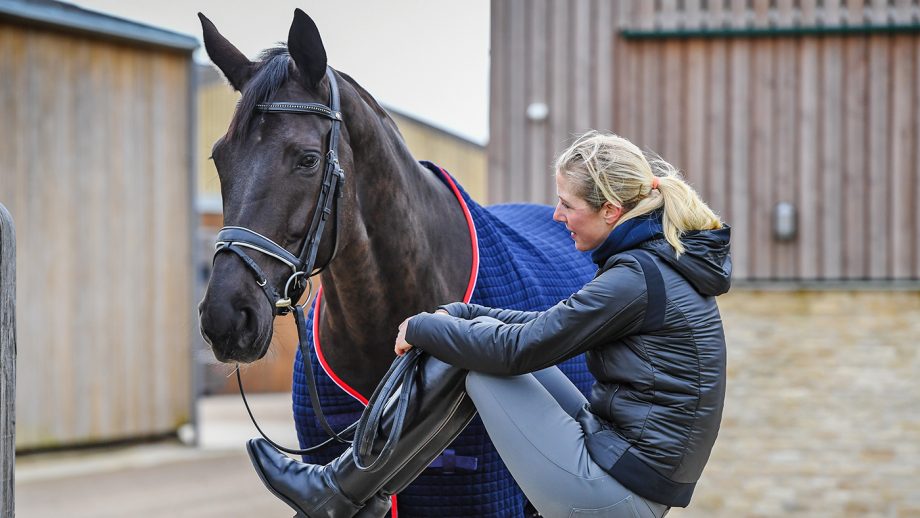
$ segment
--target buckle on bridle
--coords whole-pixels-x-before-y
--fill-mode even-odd
[[[302,271],[298,271],[291,275],[286,282],[284,290],[283,297],[275,302],[275,307],[279,309],[289,309],[292,307],[293,303],[289,293],[292,283],[295,282],[294,286],[297,288],[301,287],[301,283],[298,279],[307,275]],[[312,297],[313,288],[312,277],[306,277],[307,281],[307,285],[309,289],[307,298]]]

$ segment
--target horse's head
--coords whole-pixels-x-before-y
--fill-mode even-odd
[[[295,303],[304,290],[304,276],[294,274],[310,262],[306,236],[315,223],[314,212],[323,198],[321,184],[332,176],[341,181],[341,170],[351,170],[352,155],[344,129],[333,131],[333,125],[341,126],[336,111],[321,113],[320,105],[328,106],[336,79],[327,73],[326,54],[315,23],[298,8],[291,26],[287,46],[265,51],[257,62],[250,61],[220,34],[210,20],[200,14],[207,53],[234,88],[243,94],[227,133],[213,145],[212,156],[220,178],[225,228],[217,238],[222,249],[215,257],[211,278],[199,309],[201,331],[218,360],[226,362],[250,362],[263,357],[271,341],[273,317],[279,312],[274,299],[292,298]],[[315,252],[315,268],[331,260],[335,239],[337,210],[333,210]],[[338,135],[337,162],[330,160],[330,141],[334,132]],[[337,209],[333,200],[329,202],[331,209]]]

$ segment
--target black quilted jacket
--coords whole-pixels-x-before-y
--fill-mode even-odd
[[[643,271],[634,249],[608,257],[594,278],[575,294],[544,312],[523,312],[456,303],[443,306],[451,315],[421,314],[410,320],[406,340],[441,360],[462,368],[500,375],[515,375],[540,370],[582,353],[596,381],[587,405],[579,415],[591,458],[626,487],[647,499],[671,506],[686,506],[711,452],[720,425],[725,389],[726,350],[722,324],[714,296],[727,292],[730,285],[729,227],[720,230],[692,232],[682,236],[687,251],[678,260],[669,244],[661,238],[640,244],[662,275],[665,296],[663,325],[654,330],[643,329],[649,298]]]

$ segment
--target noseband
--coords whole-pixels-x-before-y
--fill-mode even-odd
[[[326,76],[330,85],[330,102],[328,106],[317,103],[273,102],[259,103],[255,110],[266,113],[285,113],[317,115],[332,120],[332,126],[329,133],[328,149],[325,156],[326,161],[321,187],[309,229],[300,253],[296,256],[270,239],[248,228],[236,226],[224,226],[217,235],[215,256],[224,251],[234,252],[252,272],[267,298],[275,316],[287,314],[296,302],[292,300],[291,293],[301,291],[309,282],[312,277],[323,271],[334,258],[338,248],[339,216],[340,212],[338,200],[342,197],[345,174],[338,161],[338,146],[342,119],[337,82],[331,68],[326,68]],[[291,274],[287,280],[281,295],[269,282],[264,272],[244,249],[254,250],[283,263],[291,268]],[[334,211],[335,217],[332,254],[323,266],[314,270],[319,243],[328,218]]]

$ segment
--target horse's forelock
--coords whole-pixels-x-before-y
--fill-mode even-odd
[[[280,46],[265,50],[260,56],[258,68],[246,86],[242,97],[238,103],[232,120],[228,129],[228,133],[233,140],[245,138],[248,132],[255,114],[256,105],[270,100],[282,85],[290,79],[292,60],[286,47]]]

